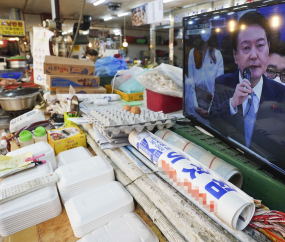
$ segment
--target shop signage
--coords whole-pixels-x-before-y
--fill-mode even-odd
[[[8,20],[0,19],[0,35],[17,36],[25,36],[25,28],[24,21],[16,20]]]
[[[132,9],[132,25],[135,26],[139,26],[147,24],[150,24],[163,21],[163,0],[156,0],[151,2],[140,6],[136,8]]]
[[[94,38],[108,38],[109,34],[109,30],[101,30],[93,29],[89,29],[89,37]]]
[[[46,55],[50,55],[49,44],[49,40],[54,34],[53,32],[41,27],[33,27],[33,60],[34,78],[34,82],[41,85],[46,85],[46,75],[44,74],[44,70],[43,66],[45,57]]]

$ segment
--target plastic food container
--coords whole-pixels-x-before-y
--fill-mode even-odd
[[[82,146],[78,147],[65,151],[59,153],[56,158],[58,166],[59,167],[63,166],[64,165],[68,165],[76,162],[81,161],[88,159],[92,157],[91,153],[84,147]]]
[[[151,110],[156,112],[163,111],[163,113],[168,113],[178,111],[183,109],[182,103],[183,99],[182,98],[165,95],[151,91],[148,89],[146,89],[147,95],[147,108]]]
[[[45,156],[39,158],[39,160],[45,160],[52,165],[53,170],[57,169],[57,165],[53,148],[46,142],[38,142],[38,143],[30,145],[20,149],[18,149],[8,153],[7,156],[15,156],[21,154],[27,153],[28,152],[32,152],[34,156],[39,156],[37,155],[45,154]]]
[[[34,131],[34,141],[35,143],[43,141],[43,142],[47,142],[47,136],[45,128],[41,126],[37,127]]]
[[[159,242],[159,240],[152,230],[148,227],[145,223],[137,214],[133,213],[127,213],[121,217],[114,220],[96,230],[77,241],[80,242],[84,242],[105,241],[106,237],[111,241],[118,241],[118,238],[120,238],[120,241],[129,242],[139,241],[152,242]]]
[[[21,132],[19,136],[19,140],[21,148],[25,147],[29,145],[34,144],[34,142],[33,137],[30,131],[25,130]]]

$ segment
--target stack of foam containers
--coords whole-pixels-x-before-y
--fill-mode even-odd
[[[61,213],[62,209],[56,185],[52,185],[32,192],[4,203],[0,205],[0,232],[1,236],[5,237],[30,227],[48,220],[57,216]],[[51,163],[47,163],[25,171],[14,174],[0,180],[0,189],[5,189],[9,187],[14,186],[33,179],[53,173],[53,169]]]
[[[42,141],[16,150],[8,153],[5,155],[10,156],[14,156],[30,152],[32,152],[34,157],[42,154],[45,154],[45,156],[39,158],[39,160],[45,160],[49,163],[51,163],[53,171],[57,168],[57,165],[53,148],[46,142],[44,142]]]
[[[104,226],[83,237],[83,238],[76,242],[84,242],[105,241],[112,241],[135,242],[158,242],[159,240],[152,230],[151,230],[137,214],[133,213],[128,213],[110,222]]]
[[[98,187],[94,188],[88,191],[71,198],[65,203],[65,208],[68,216],[75,236],[80,238],[89,233],[107,224],[113,220],[122,216],[127,213],[134,212],[134,205],[133,198],[123,186],[119,182],[113,181]]]
[[[60,167],[64,165],[70,164],[75,162],[84,160],[89,158],[92,157],[91,153],[85,148],[81,146],[80,147],[74,148],[73,149],[61,152],[56,156],[57,164],[58,167]]]
[[[88,159],[61,166],[55,171],[59,177],[59,181],[57,184],[63,203],[65,204],[67,200],[73,197],[91,189],[102,185],[115,180],[113,168],[109,163],[109,162],[99,156],[95,156]]]

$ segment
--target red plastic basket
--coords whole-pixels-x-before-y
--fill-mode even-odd
[[[177,111],[182,110],[183,106],[183,100],[182,98],[165,95],[153,92],[153,91],[146,89],[147,95],[147,108],[151,110],[156,112],[161,111],[165,112],[163,113],[168,113]]]

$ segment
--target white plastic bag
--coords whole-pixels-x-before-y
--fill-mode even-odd
[[[158,93],[171,96],[179,97],[183,97],[183,70],[180,68],[165,64],[162,64],[157,67],[153,69],[143,73],[135,77],[145,88]]]
[[[140,67],[135,66],[130,69],[125,71],[124,70],[124,74],[120,76],[118,76],[112,80],[112,85],[113,87],[113,82],[115,82],[114,84],[114,88],[117,89],[119,89],[119,85],[120,86],[131,78],[143,72],[144,70],[144,69]]]

